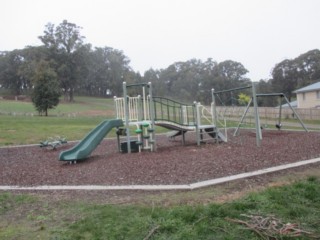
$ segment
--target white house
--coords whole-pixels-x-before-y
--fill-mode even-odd
[[[317,82],[294,91],[297,95],[297,107],[300,108],[320,108],[320,82]]]

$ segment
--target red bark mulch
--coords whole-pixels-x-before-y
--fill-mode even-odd
[[[56,150],[41,148],[37,146],[0,148],[0,185],[18,185],[23,186],[46,185],[130,185],[137,184],[141,185],[164,184],[186,184],[237,174],[308,159],[320,157],[320,132],[263,131],[262,147],[256,147],[255,132],[242,130],[240,136],[233,137],[232,133],[228,133],[229,142],[217,144],[212,141],[197,147],[194,134],[188,132],[186,145],[182,146],[180,137],[170,141],[164,134],[156,136],[158,151],[127,154],[118,153],[116,139],[106,139],[101,143],[88,159],[73,164],[69,164],[58,160],[59,152],[68,149],[74,145],[70,143],[62,146]],[[320,163],[314,166],[319,167]]]

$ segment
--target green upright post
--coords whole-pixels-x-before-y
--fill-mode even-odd
[[[252,82],[252,90],[254,110],[255,119],[256,137],[256,144],[259,148],[260,147],[262,138],[262,136],[260,124],[260,120],[258,110],[257,97],[256,93],[255,86],[254,82]]]
[[[138,121],[142,121],[143,119],[142,115],[143,116],[142,110],[141,95],[138,95]]]
[[[246,115],[248,112],[250,107],[253,100],[253,97],[252,97],[247,105],[247,106],[244,113],[241,118],[240,122],[239,122],[237,127],[235,131],[233,136],[236,136],[243,122],[245,117],[246,117]]]
[[[199,103],[195,102],[194,101],[194,105],[196,109],[196,131],[197,145],[200,145],[201,140],[200,137],[201,139],[200,134],[200,116],[199,107]]]
[[[150,82],[148,83],[149,87],[149,98],[150,98],[149,102],[150,114],[149,112],[151,123],[151,128],[154,130],[151,133],[151,141],[152,139],[151,147],[151,151],[156,151],[155,133],[155,114],[153,98],[152,91],[152,83]]]
[[[125,116],[125,121],[126,133],[127,149],[128,153],[131,153],[130,135],[129,118],[129,111],[127,99],[127,89],[126,82],[123,82],[123,88],[124,100]]]
[[[278,130],[281,130],[281,126],[282,112],[282,99],[283,95],[280,95],[280,102],[279,111],[278,122],[278,126],[279,126]]]
[[[218,141],[218,134],[219,130],[217,125],[218,123],[217,119],[218,115],[217,117],[216,104],[214,90],[214,89],[211,90],[212,96],[212,112],[213,122],[216,130],[215,130],[216,132],[215,137],[217,143]]]
[[[294,114],[298,119],[300,123],[306,132],[308,132],[308,129],[307,128],[300,117],[291,105],[289,101],[285,95],[283,95],[283,96],[287,103],[290,108]]]

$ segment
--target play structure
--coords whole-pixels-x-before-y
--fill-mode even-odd
[[[61,152],[59,158],[62,161],[69,161],[71,162],[87,158],[109,132],[114,128],[116,129],[119,152],[126,153],[156,150],[155,126],[161,126],[173,131],[169,137],[182,136],[182,143],[185,144],[185,134],[191,131],[195,131],[195,140],[199,146],[202,142],[210,140],[219,141],[227,141],[226,136],[218,129],[214,123],[212,112],[199,103],[195,102],[191,105],[180,103],[167,98],[152,96],[152,87],[151,83],[143,83],[128,85],[124,81],[123,86],[123,97],[114,97],[116,119],[104,121],[94,129],[74,147],[66,151]],[[129,96],[129,92],[140,92],[140,94],[135,96]],[[124,141],[120,141],[124,138]]]
[[[154,97],[152,94],[152,87],[151,83],[144,83],[128,85],[124,82],[123,87],[124,97],[119,98],[115,97],[116,118],[123,120],[125,127],[121,132],[125,135],[126,138],[124,150],[129,153],[132,151],[132,147],[134,147],[134,151],[141,151],[145,150],[156,151],[155,126],[160,126],[173,131],[170,136],[171,137],[182,135],[182,142],[185,143],[185,134],[190,131],[195,131],[196,141],[199,146],[202,141],[210,140],[226,141],[225,137],[213,123],[213,117],[210,111],[199,103],[195,102],[191,105],[184,104],[167,98],[159,97]],[[128,91],[132,88],[137,88],[137,87],[142,89],[141,95],[135,96],[129,96]],[[130,130],[131,126],[135,128],[136,140],[131,140]],[[119,134],[118,135],[118,144],[119,142]]]
[[[235,92],[247,91],[251,94],[250,99],[235,130],[234,135],[238,134],[240,129],[243,125],[250,108],[253,109],[254,127],[256,134],[256,144],[259,148],[262,138],[262,128],[258,110],[257,97],[264,97],[277,96],[285,100],[304,129],[308,131],[299,116],[291,106],[285,95],[281,93],[263,94],[256,94],[254,83],[249,86],[219,91],[212,90],[212,102],[210,107],[208,108],[197,102],[190,105],[181,103],[164,97],[154,97],[152,94],[152,83],[142,83],[127,85],[124,81],[123,86],[123,97],[114,97],[115,111],[116,119],[109,120],[105,120],[95,128],[83,139],[74,147],[66,151],[61,152],[59,158],[62,161],[77,162],[75,161],[87,158],[109,132],[114,128],[116,128],[117,139],[119,152],[123,153],[127,153],[156,150],[156,126],[160,126],[170,130],[169,137],[172,138],[178,136],[182,136],[182,144],[185,144],[185,134],[192,131],[195,137],[195,142],[199,145],[204,141],[227,142],[226,118],[223,112],[217,110],[217,99],[221,100],[220,94],[231,94],[231,101]],[[281,104],[279,110],[279,117],[276,127],[281,130]],[[136,96],[129,96],[133,94]]]

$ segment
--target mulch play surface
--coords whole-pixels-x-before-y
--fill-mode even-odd
[[[170,140],[164,135],[157,135],[157,151],[127,154],[122,154],[118,152],[116,139],[106,139],[101,143],[88,159],[73,164],[69,164],[58,160],[59,152],[71,148],[75,143],[64,144],[56,150],[36,146],[26,147],[16,147],[0,148],[0,185],[15,185],[24,186],[47,185],[125,185],[186,184],[237,174],[314,158],[320,157],[320,132],[315,132],[263,131],[263,138],[261,148],[256,147],[256,140],[254,131],[241,130],[240,136],[234,137],[230,131],[228,135],[228,142],[217,144],[212,141],[197,147],[194,134],[188,133],[185,147],[181,143],[181,138],[177,136],[175,140]],[[313,165],[319,168],[320,164]]]

